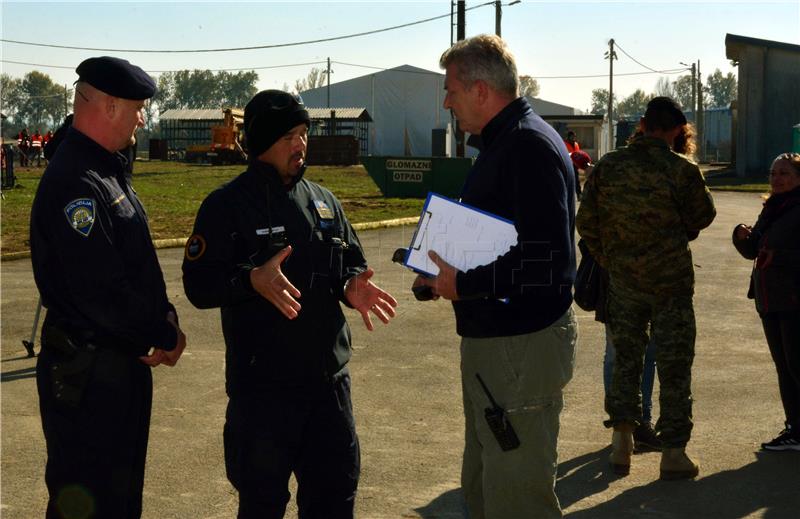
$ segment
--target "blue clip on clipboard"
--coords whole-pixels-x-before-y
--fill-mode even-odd
[[[430,276],[438,274],[439,268],[428,258],[428,251],[433,250],[447,262],[462,271],[493,262],[517,243],[517,233],[513,223],[507,219],[431,192],[428,196],[423,207],[420,218],[404,260],[404,264],[419,274]]]

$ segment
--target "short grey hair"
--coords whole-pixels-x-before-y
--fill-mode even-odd
[[[501,93],[515,98],[519,96],[519,79],[514,57],[503,40],[499,36],[485,34],[459,41],[441,55],[439,62],[440,68],[445,69],[451,65],[456,65],[458,79],[469,89],[478,80],[482,80],[495,90]]]

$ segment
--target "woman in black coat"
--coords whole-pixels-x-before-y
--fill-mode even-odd
[[[777,369],[779,389],[786,417],[785,429],[773,440],[762,444],[762,449],[774,451],[800,450],[800,153],[785,153],[778,156],[773,162],[770,173],[770,194],[753,228],[742,224],[737,225],[733,233],[733,243],[743,257],[755,260],[748,297],[755,299],[756,308],[761,318],[769,348]]]

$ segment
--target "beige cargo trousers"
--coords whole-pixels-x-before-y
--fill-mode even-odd
[[[554,489],[557,470],[557,443],[560,413],[563,407],[563,390],[573,375],[577,329],[574,312],[571,307],[565,314],[549,327],[533,333],[507,337],[483,338],[461,338],[461,366],[465,424],[465,443],[461,481],[470,519],[540,519],[561,517],[560,505]],[[485,418],[485,409],[492,404],[476,377],[476,372],[480,375],[498,405],[504,409],[520,441],[519,448],[507,451],[501,449]]]

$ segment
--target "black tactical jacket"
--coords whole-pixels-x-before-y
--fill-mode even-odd
[[[329,379],[346,365],[350,356],[350,331],[340,306],[345,282],[365,269],[366,264],[358,238],[345,217],[340,203],[330,191],[300,177],[292,186],[283,186],[274,167],[254,161],[239,177],[210,194],[203,203],[196,218],[194,233],[187,246],[183,267],[184,288],[189,299],[197,308],[221,307],[222,328],[226,344],[226,388],[230,396],[241,391],[263,390],[274,384],[304,385]],[[250,269],[261,265],[288,244],[294,249],[281,266],[282,272],[302,294],[298,301],[302,307],[297,318],[290,320],[253,289],[250,280]]]

